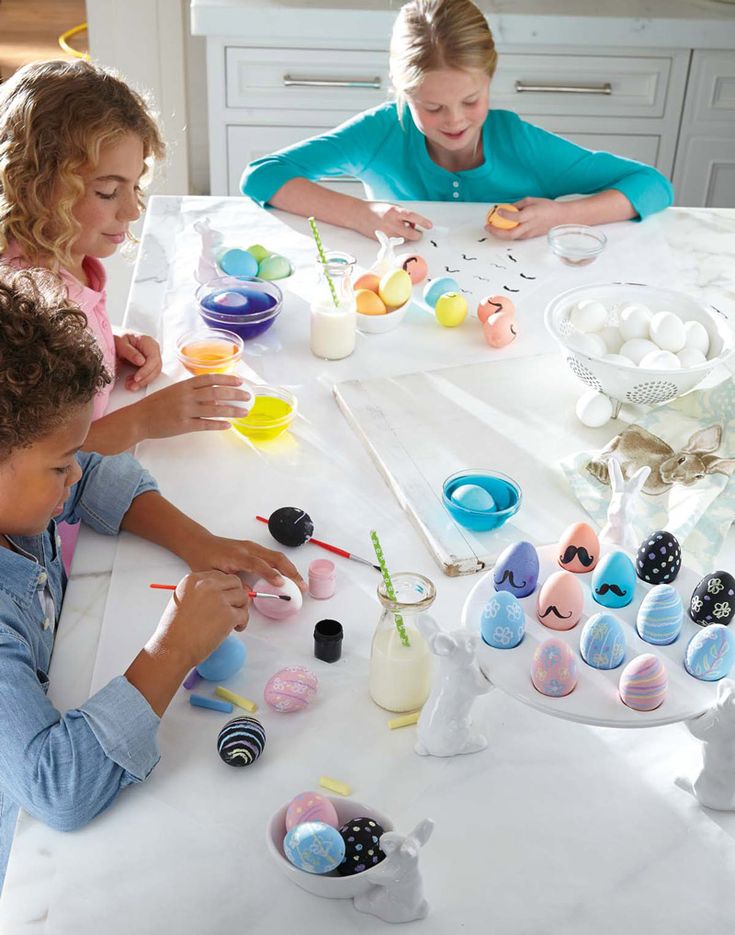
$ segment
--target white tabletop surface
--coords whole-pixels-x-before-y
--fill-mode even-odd
[[[342,561],[336,598],[323,603],[310,600],[293,623],[271,624],[254,612],[244,638],[249,650],[248,665],[226,684],[259,702],[269,742],[262,760],[245,770],[231,770],[217,759],[214,740],[227,715],[190,708],[183,688],[174,699],[160,729],[161,762],[145,784],[126,791],[108,811],[78,833],[60,834],[23,815],[19,823],[0,907],[0,932],[90,935],[100,933],[301,932],[384,931],[386,924],[355,912],[347,902],[318,899],[285,882],[263,848],[268,815],[326,774],[351,783],[356,799],[373,804],[407,832],[423,817],[433,817],[437,827],[421,858],[430,915],[420,924],[426,933],[583,933],[729,931],[735,921],[735,815],[707,812],[672,782],[677,773],[695,768],[699,748],[682,723],[641,732],[606,729],[550,718],[497,691],[478,700],[474,715],[491,741],[486,752],[449,761],[415,756],[413,728],[389,732],[386,715],[366,695],[370,635],[379,615],[373,571]],[[228,434],[205,433],[138,446],[138,457],[158,475],[165,495],[218,533],[270,541],[254,517],[286,504],[308,508],[322,537],[367,553],[367,529],[377,527],[392,567],[426,573],[439,587],[433,615],[448,630],[458,625],[462,605],[476,579],[444,579],[334,404],[330,387],[337,380],[382,376],[491,359],[473,321],[452,332],[435,327],[416,309],[393,335],[360,338],[354,356],[337,364],[318,361],[308,351],[307,274],[285,284],[287,310],[247,358],[260,378],[292,387],[303,413],[291,434],[256,452]],[[166,598],[145,586],[152,580],[175,580],[185,569],[169,554],[129,536],[109,540],[84,531],[75,558],[51,671],[53,701],[64,710],[125,668],[154,625]],[[169,353],[176,330],[195,319],[192,292],[198,242],[191,225],[204,216],[241,246],[257,241],[286,253],[299,268],[311,267],[313,250],[302,220],[262,211],[238,199],[162,198],[151,201],[126,323],[162,337],[170,379],[179,379]],[[674,255],[678,284],[730,313],[735,307],[731,259],[735,249],[735,212],[673,209],[643,225],[617,225],[607,233],[646,240],[653,230]],[[292,663],[309,665],[321,679],[314,707],[296,716],[276,715],[262,703],[262,686],[276,668]],[[311,633],[315,620],[334,616],[346,626],[343,660],[331,667],[313,659]],[[535,309],[519,307],[529,342],[519,340],[496,359],[518,357],[520,375],[546,347]],[[375,257],[373,244],[325,225],[321,235],[329,247],[352,250],[366,265]],[[478,205],[426,205],[424,209],[438,224],[472,224]],[[291,554],[303,572],[320,550],[307,545]],[[734,565],[735,541],[731,533],[721,557],[726,568]],[[602,430],[588,431],[590,447],[603,441]],[[580,389],[570,382],[568,408]],[[588,267],[579,281],[594,281]]]

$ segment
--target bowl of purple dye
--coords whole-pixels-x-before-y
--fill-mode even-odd
[[[236,333],[245,341],[259,336],[270,328],[282,309],[282,292],[275,283],[257,278],[243,278],[223,275],[200,286],[196,293],[200,316],[208,327]]]

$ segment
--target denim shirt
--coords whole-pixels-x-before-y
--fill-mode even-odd
[[[19,808],[59,831],[79,828],[111,804],[121,789],[146,778],[160,758],[156,737],[159,720],[146,699],[122,676],[115,678],[81,706],[62,715],[47,698],[48,672],[66,581],[54,520],[41,536],[11,538],[19,552],[0,547],[0,887],[1,891]],[[117,535],[123,518],[135,496],[158,488],[154,480],[129,454],[106,458],[90,453],[77,454],[83,475],[71,490],[60,520],[75,523],[81,520],[102,534]],[[54,606],[56,619],[49,620],[44,608]]]

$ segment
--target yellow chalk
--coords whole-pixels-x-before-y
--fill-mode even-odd
[[[258,708],[256,703],[225,688],[217,686],[214,694],[224,699],[251,713],[256,712]]]
[[[418,711],[394,718],[388,721],[388,727],[392,730],[416,724],[419,718],[420,712]]]
[[[320,786],[343,796],[347,796],[351,795],[351,787],[347,784],[326,776],[321,776],[319,782]]]

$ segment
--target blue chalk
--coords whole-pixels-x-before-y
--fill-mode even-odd
[[[233,712],[233,706],[230,702],[218,700],[195,694],[189,696],[189,703],[194,706],[215,710],[227,713]]]

